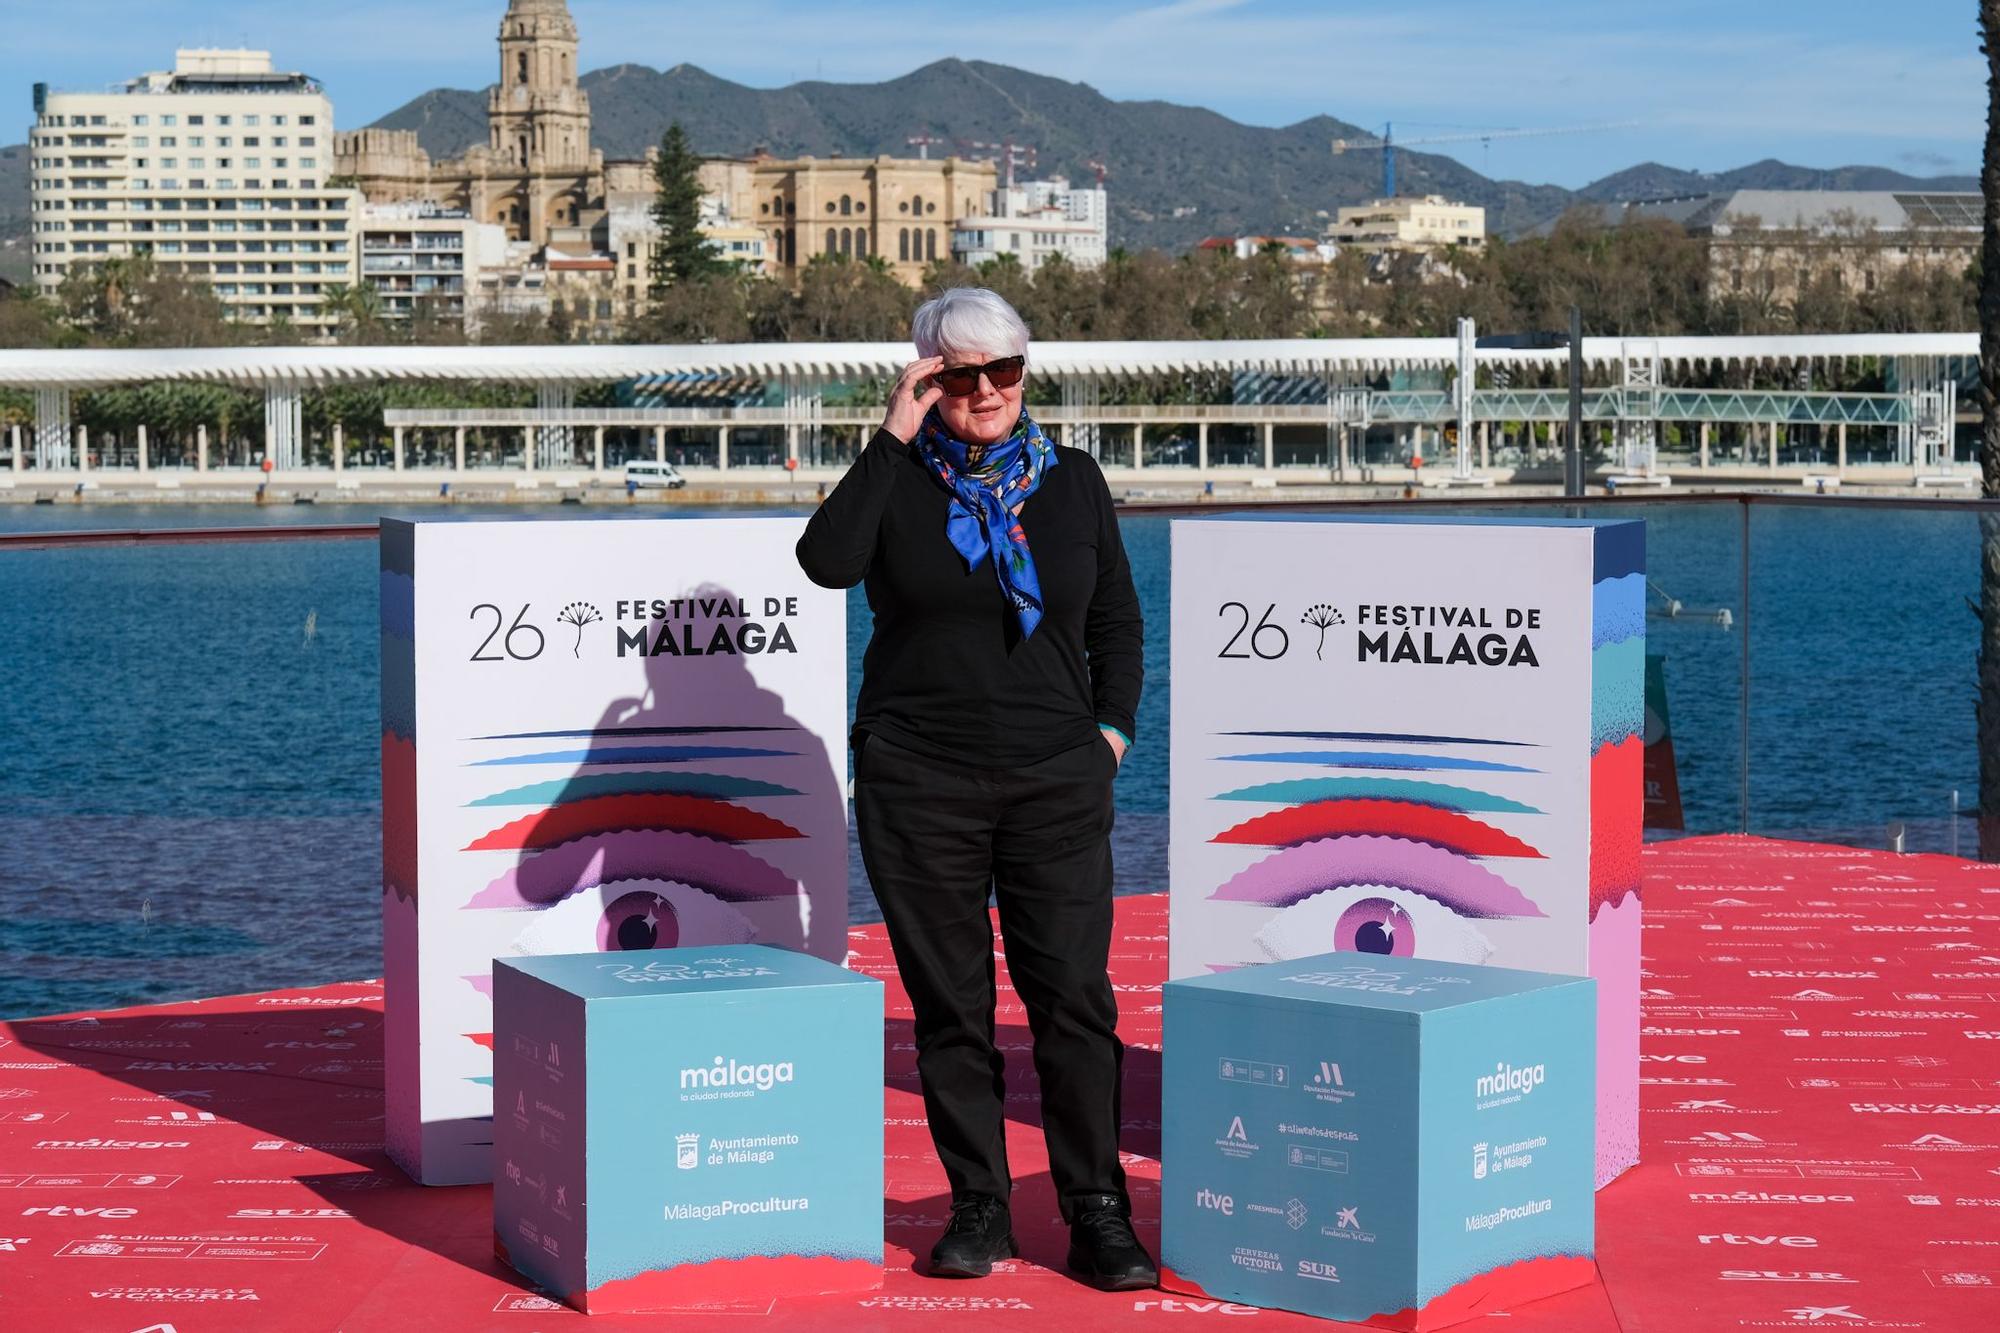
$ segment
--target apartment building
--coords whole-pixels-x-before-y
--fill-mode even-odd
[[[1406,252],[1427,253],[1455,246],[1478,248],[1485,242],[1485,210],[1479,206],[1452,202],[1440,196],[1377,199],[1367,204],[1339,209],[1334,222],[1328,227],[1326,239],[1338,247],[1352,247],[1363,253]]]
[[[425,203],[363,204],[359,225],[362,282],[376,289],[384,318],[408,319],[424,308],[439,318],[465,322],[468,290],[477,288],[479,273],[507,262],[509,243],[502,225],[478,222],[464,212]]]
[[[330,186],[334,108],[318,82],[304,73],[277,71],[267,51],[232,49],[177,50],[173,69],[140,75],[112,92],[60,92],[37,85],[30,143],[30,205],[33,279],[41,292],[53,295],[76,266],[144,255],[191,278],[208,281],[233,317],[259,323],[280,319],[311,328],[333,320],[320,308],[325,290],[357,281],[354,229],[361,198],[355,190]]]
[[[1030,273],[1054,256],[1079,267],[1102,266],[1107,256],[1108,207],[1103,186],[1073,189],[1066,177],[1004,185],[987,193],[987,209],[955,221],[951,245],[953,257],[974,266],[1010,254]]]

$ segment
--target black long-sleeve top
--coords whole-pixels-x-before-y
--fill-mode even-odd
[[[970,569],[945,535],[950,494],[892,433],[878,430],[847,474],[810,520],[796,550],[802,570],[821,587],[844,588],[864,581],[874,621],[854,723],[855,738],[878,732],[899,746],[973,766],[999,768],[1027,765],[1094,739],[1105,724],[1136,740],[1135,716],[1143,681],[1141,612],[1107,484],[1092,456],[1064,446],[1018,514],[1039,576],[1045,616],[1026,639],[987,559]]]

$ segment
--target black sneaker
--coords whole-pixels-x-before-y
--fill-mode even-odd
[[[1011,1215],[1007,1203],[989,1196],[973,1195],[952,1203],[950,1222],[931,1252],[929,1274],[934,1277],[959,1278],[977,1278],[989,1276],[994,1261],[1018,1256],[1019,1251],[1011,1227]]]
[[[1067,1258],[1069,1268],[1103,1291],[1145,1290],[1158,1285],[1158,1268],[1131,1228],[1129,1201],[1116,1194],[1082,1195],[1072,1200],[1071,1243]]]

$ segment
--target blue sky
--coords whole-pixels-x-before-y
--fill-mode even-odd
[[[1491,128],[1619,124],[1592,132],[1438,147],[1488,174],[1574,186],[1644,159],[1712,172],[1770,156],[1822,168],[1864,161],[1921,174],[1976,171],[1984,110],[1984,62],[1977,49],[1974,0],[1534,0],[1021,0],[954,5],[810,0],[570,0],[582,32],[581,66],[696,64],[718,75],[763,88],[808,78],[869,82],[948,56],[991,60],[1090,84],[1111,97],[1200,104],[1247,123],[1286,124],[1323,111],[1362,125],[1395,120],[1399,139]],[[326,81],[343,128],[366,123],[432,86],[483,88],[495,75],[494,31],[506,0],[351,0],[302,5],[269,0],[0,0],[0,97],[12,98],[0,143],[25,138],[32,82],[89,89],[168,64],[175,45],[268,46],[282,67],[304,69]]]

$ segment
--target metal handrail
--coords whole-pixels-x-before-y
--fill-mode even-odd
[[[17,532],[0,532],[0,551],[12,551],[92,547],[273,541],[373,539],[379,535],[379,524],[328,524],[324,525],[275,525],[255,527],[209,527]]]
[[[2000,499],[1832,496],[1736,491],[1685,493],[1647,491],[1583,497],[1494,495],[1444,495],[1413,500],[1390,498],[1181,501],[1118,500],[1118,507],[1129,514],[1166,517],[1207,516],[1230,512],[1327,513],[1361,510],[1403,509],[1414,513],[1434,509],[1550,509],[1573,511],[1587,508],[1737,504],[1746,511],[1758,507],[1848,509],[1860,511],[1916,510],[2000,515]],[[172,527],[100,530],[0,532],[0,551],[189,543],[372,539],[379,533],[378,524],[290,524],[249,527]]]

